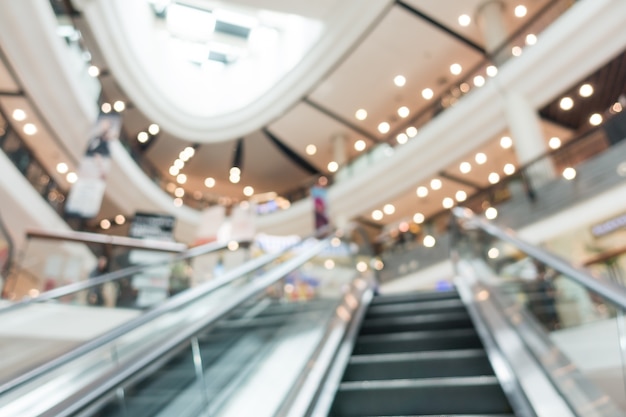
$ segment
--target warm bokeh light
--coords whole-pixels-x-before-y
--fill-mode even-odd
[[[401,75],[396,75],[398,76],[394,77],[394,84],[399,87],[401,87],[405,85],[406,83],[406,79],[405,77]]]
[[[498,214],[497,209],[493,208],[495,207],[490,207],[485,210],[485,217],[490,220],[492,220],[496,218]]]
[[[216,183],[215,179],[211,177],[207,177],[204,181],[204,185],[208,188],[212,188],[214,187]]]
[[[438,190],[442,188],[442,182],[440,179],[436,178],[435,178],[430,181],[430,183],[431,189],[436,190]]]
[[[405,131],[408,137],[411,138],[415,137],[417,135],[418,131],[418,130],[416,127],[412,126],[408,127],[407,127]]]
[[[513,144],[513,140],[508,136],[502,136],[500,140],[500,145],[503,149],[507,149],[511,148]]]
[[[383,208],[383,212],[388,215],[391,215],[395,213],[395,206],[391,204],[385,204]]]
[[[594,90],[592,86],[591,85],[586,83],[586,84],[581,85],[579,89],[579,95],[582,97],[589,97],[593,94]]]
[[[368,114],[366,110],[364,109],[360,109],[356,111],[355,115],[356,119],[362,121],[366,119]]]
[[[487,155],[481,152],[475,155],[475,160],[477,164],[481,165],[487,162]]]
[[[12,118],[17,121],[22,121],[26,119],[26,114],[24,110],[17,108],[12,113]]]
[[[57,172],[61,174],[65,174],[68,172],[69,168],[67,164],[63,162],[61,162],[57,164],[56,168]]]
[[[575,178],[577,173],[575,169],[571,167],[568,167],[563,170],[562,175],[566,180],[571,180]]]
[[[562,143],[559,137],[551,137],[549,140],[548,144],[551,149],[559,149]]]
[[[572,98],[568,97],[564,97],[560,100],[559,105],[561,109],[566,111],[572,109],[574,105],[574,102]]]
[[[514,12],[515,16],[519,18],[525,17],[527,13],[527,9],[526,6],[522,5],[519,5],[515,7]]]
[[[423,186],[419,186],[416,190],[416,193],[418,197],[422,198],[427,196],[429,192],[427,187]]]
[[[423,245],[426,247],[431,248],[435,246],[436,242],[435,238],[434,237],[430,235],[426,235],[423,239]]]
[[[409,108],[405,106],[401,106],[403,107],[398,108],[397,113],[401,118],[405,118],[409,116],[410,112]]]
[[[156,135],[160,132],[160,128],[159,125],[152,123],[154,124],[150,124],[148,128],[148,132],[152,135]]]
[[[310,144],[308,145],[307,145],[305,150],[308,155],[315,155],[317,151],[317,147],[315,145],[311,144]]]
[[[371,215],[372,219],[376,221],[382,220],[383,216],[383,212],[380,210],[374,210]]]
[[[468,27],[471,22],[471,18],[470,16],[466,14],[463,14],[458,17],[458,23],[463,27]]]
[[[359,152],[362,152],[366,147],[366,142],[363,140],[357,140],[354,144],[354,149]]]
[[[450,70],[451,74],[456,75],[457,75],[461,74],[462,70],[462,66],[460,64],[456,63],[455,63],[450,66]]]
[[[598,113],[595,113],[591,115],[589,119],[589,123],[594,126],[596,126],[600,125],[603,121],[603,119],[602,115]]]
[[[381,134],[385,134],[389,132],[390,128],[390,127],[389,123],[385,122],[383,122],[378,125],[378,130]]]
[[[421,94],[424,99],[429,100],[433,98],[434,94],[433,90],[429,88],[424,88],[426,89],[423,89]]]
[[[420,224],[424,222],[425,220],[425,216],[421,213],[415,213],[413,217],[413,221],[418,224]]]
[[[472,167],[470,163],[466,161],[460,163],[459,168],[460,172],[464,174],[471,172]]]
[[[400,133],[396,136],[396,140],[398,144],[406,144],[408,140],[408,136],[404,133]]]

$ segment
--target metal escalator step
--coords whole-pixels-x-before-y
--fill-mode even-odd
[[[459,313],[434,313],[401,317],[390,317],[367,319],[363,321],[360,331],[360,335],[410,331],[443,329],[466,328],[473,327],[472,321],[466,311]]]
[[[482,348],[482,343],[474,329],[469,328],[447,330],[449,329],[376,334],[362,335],[357,338],[352,354],[368,354],[423,351],[441,350],[462,349]]]
[[[354,417],[383,415],[388,416],[431,415],[503,414],[512,413],[509,404],[496,378],[492,376],[444,378],[409,379],[376,381],[344,382],[340,384],[330,414],[332,416]]]
[[[353,356],[350,360],[343,377],[343,381],[356,381],[398,379],[409,379],[443,377],[481,376],[494,374],[484,349],[472,349],[470,350],[458,350],[434,351]]]
[[[424,301],[430,300],[453,299],[458,299],[460,295],[455,291],[435,291],[431,292],[416,292],[407,294],[391,295],[379,295],[374,297],[369,305],[390,304],[401,302]]]
[[[422,314],[435,311],[440,313],[447,312],[465,312],[466,309],[463,303],[460,299],[443,299],[445,300],[440,300],[416,302],[415,301],[393,304],[382,304],[370,306],[365,317],[366,319],[373,318],[398,316],[412,314]]]

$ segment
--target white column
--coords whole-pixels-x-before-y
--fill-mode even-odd
[[[346,137],[342,135],[338,135],[333,138],[333,157],[334,161],[338,163],[339,169],[345,165],[347,159],[346,144]]]
[[[503,46],[509,35],[506,27],[504,18],[505,6],[501,0],[488,0],[480,5],[476,11],[476,21],[479,28],[482,32],[486,50],[490,56],[495,65],[499,66],[505,62],[511,55],[510,48],[506,47],[500,50],[497,49]]]
[[[505,93],[505,107],[506,115],[519,164],[523,166],[541,155],[545,154],[548,150],[541,125],[540,119],[536,111],[529,103],[523,95],[515,91],[509,91]],[[533,163],[529,168],[527,173],[532,187],[536,188],[555,177],[556,173],[551,159],[546,159],[541,161]]]

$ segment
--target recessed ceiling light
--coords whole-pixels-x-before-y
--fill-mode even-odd
[[[466,14],[463,14],[458,17],[458,22],[460,26],[467,27],[471,22],[471,18],[470,16]]]
[[[456,63],[455,63],[450,66],[450,70],[451,74],[455,75],[459,75],[462,71],[462,67],[460,64]]]
[[[113,108],[116,112],[120,112],[124,111],[126,107],[124,102],[120,100],[118,100],[113,104]]]
[[[589,84],[583,84],[579,89],[579,95],[582,97],[588,97],[592,95],[594,91],[593,87]]]
[[[382,134],[388,133],[390,129],[390,127],[389,123],[385,122],[383,122],[378,125],[378,131]]]
[[[519,5],[515,7],[514,12],[515,16],[519,18],[525,17],[527,13],[527,9],[526,6],[522,5]]]
[[[422,198],[427,196],[429,192],[427,187],[423,186],[419,186],[416,190],[416,193],[418,197]]]
[[[241,178],[240,176],[236,175],[230,175],[229,177],[229,181],[234,184],[236,184],[240,182]]]
[[[88,69],[88,73],[91,77],[95,78],[99,76],[100,75],[100,71],[99,68],[93,65],[90,65]]]
[[[374,210],[371,215],[373,220],[378,221],[382,219],[383,217],[383,212],[380,210]]]
[[[330,172],[336,172],[338,169],[338,164],[336,161],[332,161],[328,163],[327,167]]]
[[[487,160],[487,155],[481,152],[475,155],[475,159],[476,163],[480,165],[484,164]]]
[[[615,102],[611,108],[611,109],[614,113],[618,113],[622,111],[623,109],[623,107],[621,103],[619,102]]]
[[[594,126],[597,126],[601,124],[603,120],[603,116],[598,113],[595,113],[591,115],[589,119],[589,123]]]
[[[180,169],[175,166],[170,166],[169,170],[169,174],[173,176],[177,176],[180,172]]]
[[[514,165],[510,163],[506,163],[503,169],[503,172],[507,175],[511,175],[516,172],[515,171],[516,169]]]
[[[183,197],[185,194],[185,190],[182,188],[181,187],[177,187],[174,192],[174,195],[177,197]]]
[[[310,144],[308,145],[307,145],[305,150],[308,155],[315,155],[315,154],[317,151],[316,145]]]
[[[12,118],[17,121],[22,121],[26,119],[26,114],[24,110],[17,108],[12,113]]]
[[[111,224],[109,220],[107,219],[102,219],[100,222],[100,227],[104,230],[106,230],[110,228],[111,226]]]
[[[525,39],[526,46],[527,45],[535,45],[537,42],[537,36],[533,34],[528,34]]]
[[[460,190],[456,192],[455,197],[458,202],[462,202],[466,200],[467,199],[467,195],[465,191],[461,190]]]
[[[418,224],[420,224],[424,222],[425,218],[425,216],[421,213],[415,213],[413,217],[413,221]]]
[[[405,131],[408,137],[412,138],[416,136],[418,132],[418,129],[413,126],[407,127]]]
[[[179,169],[182,169],[184,167],[185,163],[181,159],[177,159],[173,162],[173,166]]]
[[[465,162],[461,162],[459,166],[459,169],[461,173],[466,174],[470,172],[471,170],[471,165],[469,162],[463,161]]]
[[[401,106],[403,107],[398,108],[397,112],[398,114],[401,118],[405,118],[409,116],[410,112],[409,108],[405,106]]]
[[[565,179],[570,180],[574,179],[576,176],[576,171],[575,169],[571,167],[568,167],[564,169],[562,174]]]
[[[180,198],[175,198],[173,201],[173,205],[176,207],[181,207],[183,204],[183,200]]]
[[[74,172],[69,172],[68,174],[67,172],[66,178],[67,182],[72,184],[76,182],[78,179],[78,175]]]
[[[513,56],[517,57],[521,56],[522,52],[523,52],[521,47],[517,46],[513,46],[511,50],[511,52]]]
[[[424,88],[426,89],[423,89],[421,94],[424,99],[429,100],[434,96],[434,94],[433,90],[429,88]]]
[[[469,84],[464,82],[459,87],[460,91],[464,93],[466,93],[470,91],[470,86]]]
[[[438,190],[442,188],[442,181],[439,179],[435,178],[433,179],[432,179],[430,183],[431,189],[436,190]]]
[[[479,75],[478,75],[473,78],[473,82],[476,87],[482,87],[485,83],[485,79],[483,76]]]
[[[361,120],[361,121],[366,119],[368,114],[366,110],[364,109],[360,109],[356,111],[355,116],[357,120]]]
[[[23,132],[27,135],[33,135],[37,133],[37,128],[34,124],[30,123],[26,123],[23,127]]]
[[[385,204],[383,208],[383,212],[388,215],[394,214],[395,212],[395,206],[391,204]]]
[[[109,103],[106,102],[101,105],[101,111],[104,113],[110,113],[112,109],[112,107],[110,103]]]
[[[187,176],[184,174],[178,174],[176,178],[177,183],[182,184],[186,183],[187,179]]]
[[[208,188],[212,188],[214,187],[216,183],[215,179],[211,177],[207,177],[204,182],[204,185]]]
[[[160,132],[160,128],[158,124],[153,124],[150,124],[148,128],[148,132],[152,135],[156,135]]]
[[[561,109],[566,111],[572,109],[574,105],[574,102],[572,98],[568,97],[564,97],[560,100],[559,105]]]
[[[354,144],[354,149],[359,152],[364,151],[366,147],[366,143],[364,140],[358,139]]]
[[[426,235],[423,240],[423,245],[426,247],[430,248],[435,246],[436,242],[435,238],[434,237],[430,235]]]
[[[442,200],[442,206],[447,209],[448,209],[454,206],[454,201],[452,198],[448,197],[447,197]]]
[[[399,144],[403,144],[407,143],[408,139],[408,137],[405,133],[401,133],[396,136],[396,140],[398,143]]]
[[[562,142],[561,142],[560,138],[556,137],[551,137],[549,140],[548,144],[551,149],[558,149],[561,145]]]
[[[498,71],[497,67],[493,65],[488,65],[490,66],[486,67],[486,73],[489,77],[493,77],[497,75]]]
[[[140,143],[144,143],[148,141],[149,137],[148,133],[142,131],[137,134],[137,139]]]
[[[58,163],[56,167],[57,172],[61,174],[64,174],[68,172],[69,168],[67,164],[63,162],[59,163]]]
[[[117,225],[122,225],[124,224],[126,220],[124,215],[120,214],[119,214],[117,215],[116,215],[114,220]]]
[[[230,176],[239,176],[241,175],[241,171],[239,167],[235,166],[234,166],[230,168],[229,173]]]
[[[251,186],[245,186],[243,190],[243,194],[248,197],[252,196],[254,193],[254,188]]]
[[[492,220],[496,218],[498,214],[497,209],[493,208],[495,207],[490,207],[485,210],[485,217],[490,220]]]
[[[491,184],[495,184],[499,182],[500,181],[500,177],[498,173],[493,172],[491,173],[490,173],[488,177],[488,180]]]
[[[406,79],[405,77],[401,75],[396,75],[398,76],[394,77],[394,84],[399,87],[401,87],[405,85],[406,83]]]
[[[508,136],[502,136],[500,140],[500,146],[504,149],[508,149],[512,147],[513,143],[512,139]]]

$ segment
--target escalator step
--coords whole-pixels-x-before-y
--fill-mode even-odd
[[[472,328],[473,324],[467,312],[459,313],[443,313],[415,315],[404,317],[390,317],[367,319],[363,321],[360,331],[360,335],[387,333],[407,331],[465,328]]]
[[[343,381],[357,381],[395,379],[412,379],[425,378],[493,375],[492,368],[484,350],[480,349],[456,350],[419,352],[353,356],[349,362],[343,377]]]
[[[469,328],[467,329],[439,330],[420,331],[380,334],[362,335],[357,338],[353,352],[353,354],[369,354],[441,350],[482,348],[482,344],[475,330]]]
[[[380,295],[373,298],[370,305],[389,304],[404,302],[435,300],[450,299],[458,299],[460,295],[455,291],[442,291],[438,292],[416,292],[407,294],[391,295]]]
[[[499,414],[510,414],[511,410],[507,400],[496,378],[491,376],[480,376],[478,377],[443,378],[410,379],[379,381],[349,382],[341,383],[333,404],[330,415],[348,417],[385,415],[383,416],[397,415],[402,416],[432,414],[436,415]]]
[[[393,304],[382,304],[370,306],[367,311],[365,319],[373,318],[399,316],[413,314],[422,314],[430,312],[436,312],[440,313],[451,312],[465,312],[466,308],[460,299],[447,299],[443,300],[416,302],[409,302]]]

